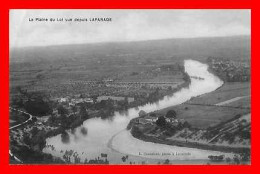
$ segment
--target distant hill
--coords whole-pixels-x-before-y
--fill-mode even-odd
[[[173,60],[178,62],[189,58],[205,61],[207,57],[211,56],[218,57],[224,57],[232,59],[243,60],[247,61],[250,60],[251,54],[250,43],[251,41],[250,36],[231,36],[229,37],[215,37],[193,38],[178,38],[174,39],[152,40],[146,41],[124,42],[103,43],[87,44],[62,45],[56,46],[34,47],[15,48],[10,50],[10,56],[11,54],[10,62],[37,62],[35,63],[54,61],[82,61],[86,62],[91,61],[106,61],[110,60],[131,62],[132,61],[149,62],[158,61],[167,62]]]

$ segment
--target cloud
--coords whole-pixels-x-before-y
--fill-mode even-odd
[[[250,10],[11,10],[10,17],[10,47],[36,46],[83,43],[108,42],[145,40],[169,38],[196,37],[219,36],[242,35],[251,35],[251,14]],[[56,19],[61,18],[88,18],[99,17],[112,18],[112,22],[30,22],[28,18],[38,18],[52,18]]]

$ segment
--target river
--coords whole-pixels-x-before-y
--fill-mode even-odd
[[[90,159],[94,159],[99,157],[103,153],[107,154],[109,162],[113,164],[123,164],[132,162],[139,163],[144,162],[150,164],[155,164],[159,162],[162,162],[168,159],[175,164],[202,164],[208,162],[208,155],[214,155],[225,154],[220,152],[181,147],[172,146],[148,142],[144,142],[135,138],[127,131],[125,129],[127,125],[132,118],[137,117],[140,110],[144,110],[146,112],[150,112],[171,106],[180,104],[189,100],[194,97],[211,92],[220,87],[223,83],[220,79],[208,71],[208,65],[192,60],[185,60],[184,63],[185,70],[189,76],[195,76],[203,78],[204,80],[192,78],[189,87],[183,88],[171,96],[166,96],[161,100],[153,104],[148,104],[134,108],[129,109],[127,113],[121,114],[117,112],[115,113],[113,118],[109,120],[103,120],[99,118],[93,118],[85,121],[83,125],[79,127],[72,132],[68,130],[69,137],[65,142],[60,135],[55,136],[47,139],[47,147],[43,149],[43,152],[52,154],[53,156],[62,157],[65,151],[73,150],[73,153],[77,154],[83,163],[85,158]],[[124,163],[121,158],[125,155],[128,155],[128,160]],[[84,126],[87,130],[87,134],[81,131]],[[231,154],[226,154],[224,155],[228,156]]]

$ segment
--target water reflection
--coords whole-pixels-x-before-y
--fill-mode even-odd
[[[87,134],[87,128],[83,127],[82,126],[81,131],[82,135],[86,136]]]
[[[185,70],[190,76],[198,76],[203,78],[205,80],[191,79],[191,83],[188,88],[184,88],[175,93],[171,96],[167,96],[155,103],[145,105],[129,109],[125,112],[115,112],[113,119],[107,120],[103,120],[100,118],[93,118],[84,122],[83,126],[75,129],[75,132],[68,132],[70,139],[70,143],[64,143],[64,138],[60,135],[47,139],[47,144],[50,144],[54,146],[56,150],[45,148],[44,152],[52,154],[59,157],[63,154],[59,152],[72,149],[79,154],[79,158],[83,160],[86,158],[91,159],[95,159],[102,153],[108,154],[108,160],[113,163],[122,163],[122,154],[130,154],[129,158],[134,158],[134,160],[143,160],[143,157],[138,157],[138,151],[147,152],[154,151],[152,150],[156,149],[168,152],[170,147],[173,151],[176,147],[170,146],[165,149],[166,145],[163,145],[138,141],[138,143],[126,133],[120,136],[116,136],[120,131],[124,130],[131,119],[138,116],[138,112],[142,110],[148,113],[154,111],[180,104],[196,96],[204,94],[215,90],[223,84],[221,80],[207,71],[208,66],[199,62],[191,60],[187,60],[184,62]],[[192,152],[192,148],[178,147],[182,151],[187,151]],[[205,152],[201,150],[196,150],[196,154],[203,153]],[[83,128],[88,130],[86,132],[82,133]],[[189,159],[196,157],[192,154]],[[114,137],[116,141],[112,142]]]
[[[68,133],[67,132],[63,132],[61,135],[61,139],[62,143],[67,144],[70,142],[70,137]]]

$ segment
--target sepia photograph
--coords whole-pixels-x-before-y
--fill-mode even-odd
[[[251,165],[251,10],[245,9],[106,9],[14,9],[9,11],[9,51],[10,55],[9,64],[9,163],[17,165],[31,164],[104,165],[245,165]]]

